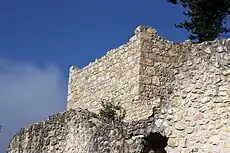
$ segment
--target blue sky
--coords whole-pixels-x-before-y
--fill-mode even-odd
[[[51,63],[55,64],[67,73],[68,66],[73,64],[82,67],[88,64],[89,61],[106,53],[108,49],[116,47],[123,43],[125,43],[132,34],[136,26],[140,24],[150,25],[158,30],[159,34],[171,40],[180,41],[186,39],[186,31],[174,28],[173,24],[179,22],[183,17],[180,7],[169,4],[166,0],[145,0],[145,2],[138,0],[127,1],[121,0],[111,1],[105,0],[95,1],[89,0],[79,1],[81,0],[73,1],[51,0],[47,1],[43,0],[36,1],[22,0],[18,1],[14,0],[12,1],[2,1],[0,7],[0,17],[1,21],[0,28],[0,56],[6,58],[19,62],[24,61],[31,62],[40,66]]]
[[[4,125],[0,136],[0,152],[4,152],[10,139],[14,133],[27,124],[44,119],[55,112],[64,111],[66,106],[68,71],[69,66],[74,65],[81,68],[87,65],[91,61],[104,55],[110,49],[115,48],[124,43],[132,36],[137,25],[148,25],[156,29],[160,35],[169,40],[176,41],[183,41],[187,39],[187,32],[182,29],[178,29],[174,28],[174,23],[177,23],[186,18],[182,14],[183,9],[179,6],[175,6],[167,2],[167,0],[117,0],[113,1],[103,0],[81,0],[71,0],[67,1],[59,0],[41,0],[37,1],[33,0],[0,0],[0,101],[1,105],[0,110],[0,124]]]

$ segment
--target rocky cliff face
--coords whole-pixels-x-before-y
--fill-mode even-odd
[[[37,123],[26,127],[21,129],[21,131],[14,136],[8,148],[8,153],[78,153],[147,153],[150,151],[165,152],[164,149],[167,144],[167,138],[162,136],[164,134],[162,130],[156,126],[153,117],[146,120],[136,121],[131,122],[127,123],[123,122],[117,123],[109,123],[105,121],[99,117],[95,114],[83,109],[79,109],[75,110],[71,110],[67,112],[58,114],[51,116],[48,120]]]

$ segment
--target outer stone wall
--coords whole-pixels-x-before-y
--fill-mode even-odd
[[[227,61],[229,52],[229,40],[224,40],[225,44],[219,41],[213,42],[207,42],[202,44],[178,43],[168,41],[159,36],[155,30],[149,27],[143,26],[136,27],[136,29],[133,37],[124,45],[107,53],[107,55],[94,62],[88,66],[80,70],[74,67],[70,67],[70,72],[68,96],[68,102],[67,106],[68,110],[72,108],[74,109],[78,107],[86,108],[96,113],[101,108],[100,103],[102,99],[109,99],[113,98],[115,102],[121,102],[122,106],[127,110],[127,116],[125,120],[137,120],[146,118],[152,114],[153,107],[155,107],[159,110],[162,108],[172,109],[172,97],[178,97],[178,95],[174,96],[175,90],[182,91],[182,89],[176,89],[180,85],[184,86],[184,88],[189,87],[188,80],[192,77],[200,77],[200,70],[193,67],[194,62],[189,60],[194,59],[199,66],[210,68],[206,70],[201,69],[207,73],[211,68],[216,68],[216,63],[211,65],[207,62],[202,63],[202,61],[210,61],[214,59],[221,61]],[[216,48],[220,48],[224,48],[226,55],[218,54],[216,52]],[[206,77],[204,82],[214,81],[212,77]],[[224,68],[221,64],[217,69],[219,71],[227,68],[226,63]],[[187,96],[188,92],[184,92],[182,96]],[[183,79],[184,84],[180,83]],[[216,87],[218,83],[214,83]]]
[[[230,152],[230,77],[230,39],[216,40],[200,44],[178,43],[173,43],[165,40],[156,35],[144,34],[140,32],[139,37],[141,42],[140,75],[140,92],[139,101],[144,106],[140,106],[143,110],[150,111],[153,106],[156,106],[155,112],[156,124],[164,129],[167,137],[169,138],[168,145],[166,149],[168,153],[176,153],[180,152],[185,153],[195,152],[202,153],[225,153]]]
[[[65,152],[69,153],[74,152],[125,152],[143,152],[145,149],[145,138],[151,133],[159,133],[168,138],[166,149],[167,153],[230,153],[230,39],[216,40],[199,44],[181,43],[176,43],[165,40],[157,35],[156,31],[149,27],[139,26],[136,30],[134,35],[128,43],[110,52],[105,56],[86,67],[80,70],[73,67],[70,70],[68,105],[69,112],[59,115],[56,118],[36,124],[27,127],[14,137],[10,144],[8,152],[12,153],[23,152]],[[119,101],[127,111],[127,116],[126,120],[140,120],[116,125],[106,123],[100,119],[94,114],[83,110],[79,111],[76,107],[83,107],[95,112],[99,111],[101,99],[108,99],[113,98],[115,102]]]
[[[70,68],[67,110],[79,107],[89,109],[90,111],[97,112],[101,107],[101,99],[112,99],[116,102],[120,102],[127,112],[127,116],[125,120],[136,120],[146,118],[152,114],[152,108],[155,106],[159,107],[162,105],[161,101],[162,95],[165,95],[169,84],[170,84],[172,76],[171,71],[178,62],[178,57],[184,60],[184,56],[180,54],[191,50],[193,45],[186,43],[179,44],[165,40],[159,36],[158,36],[156,31],[150,27],[140,26],[136,28],[136,29],[133,37],[125,44],[116,49],[111,50],[103,57],[90,64],[82,69],[77,69],[75,66]]]
[[[106,99],[111,100],[112,98],[116,102],[122,102],[122,105],[126,108],[131,108],[127,110],[128,118],[132,115],[132,111],[136,108],[130,104],[138,97],[139,93],[138,83],[139,79],[139,58],[140,54],[139,49],[140,48],[139,41],[136,36],[133,36],[128,43],[116,49],[110,51],[103,57],[90,64],[86,67],[80,70],[74,67],[70,68],[69,84],[68,95],[68,100],[67,109],[74,109],[78,107],[85,108],[97,113],[101,106],[101,100]]]
[[[183,64],[178,67],[178,71],[175,75],[172,85],[173,89],[171,94],[169,94],[169,101],[166,102],[173,108],[168,110],[172,115],[168,115],[170,128],[172,129],[172,133],[169,136],[169,144],[168,152],[184,152],[215,153],[219,152],[224,153],[230,152],[230,77],[230,39],[224,40],[216,40],[212,42],[206,42],[198,45],[188,52],[187,59]]]
[[[139,98],[136,104],[138,104],[140,109],[138,111],[139,114],[137,116],[141,118],[145,118],[151,115],[153,110],[151,109],[154,107],[159,108],[169,107],[169,95],[173,90],[173,86],[172,82],[175,78],[175,76],[178,72],[177,68],[185,62],[187,58],[189,52],[195,45],[188,43],[177,43],[168,41],[157,35],[157,32],[152,29],[148,27],[139,27],[136,31],[136,36],[140,39],[141,47],[140,51],[141,53],[140,57],[139,86]]]

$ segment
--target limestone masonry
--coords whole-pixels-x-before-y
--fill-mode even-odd
[[[188,42],[178,43],[168,41],[159,36],[155,30],[150,27],[144,26],[138,26],[134,34],[127,43],[116,49],[109,51],[106,55],[80,70],[72,65],[70,72],[68,89],[67,112],[56,115],[50,119],[24,128],[19,133],[15,135],[11,141],[8,149],[8,153],[78,153],[149,153],[154,150],[159,153],[163,152],[172,153],[230,153],[230,39],[217,40],[198,44],[193,44]],[[105,122],[97,114],[101,106],[101,100],[104,100],[120,102],[127,112],[125,122],[114,124]]]
[[[180,44],[167,41],[157,35],[156,31],[151,28],[141,26],[136,29],[135,34],[129,41],[129,42],[116,49],[111,50],[103,57],[99,59],[82,69],[79,69],[73,66],[70,69],[67,110],[79,107],[88,109],[97,113],[101,106],[101,100],[106,99],[110,100],[112,97],[115,102],[121,102],[123,106],[127,111],[127,120],[146,118],[152,114],[152,106],[159,106],[162,102],[162,98],[168,96],[167,92],[171,90],[176,71],[178,71],[180,66],[186,59],[191,49],[194,45],[186,43]]]

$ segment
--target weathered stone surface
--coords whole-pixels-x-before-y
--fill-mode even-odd
[[[95,114],[83,109],[78,109],[74,110],[70,110],[67,112],[58,114],[51,116],[48,120],[28,126],[24,128],[18,133],[12,139],[7,152],[10,153],[47,153],[51,152],[60,153],[119,153],[140,153],[146,150],[150,150],[151,148],[146,148],[150,134],[160,130],[154,126],[155,121],[153,119],[144,120],[137,122],[133,122],[127,123],[123,122],[113,123],[105,121],[99,117]]]
[[[16,135],[10,144],[10,153],[17,152],[21,148],[30,148],[30,143],[34,143],[32,148],[32,152],[36,152],[41,146],[37,145],[42,143],[50,144],[49,149],[43,146],[44,152],[54,151],[56,144],[61,151],[70,153],[75,151],[90,152],[92,148],[100,148],[93,151],[97,152],[110,152],[105,149],[111,149],[114,145],[118,149],[112,149],[111,152],[118,152],[119,148],[129,148],[129,152],[139,152],[143,151],[143,146],[139,145],[143,142],[143,138],[151,132],[159,133],[168,137],[168,145],[165,151],[172,153],[186,152],[189,153],[195,152],[200,153],[230,153],[230,39],[215,40],[198,44],[194,44],[186,42],[182,43],[176,43],[165,40],[159,36],[155,30],[145,26],[139,26],[135,31],[134,37],[130,38],[129,42],[116,49],[111,50],[103,57],[90,64],[82,69],[71,67],[70,71],[67,109],[69,110],[81,107],[97,113],[101,107],[100,103],[102,99],[112,99],[116,102],[120,102],[127,111],[126,121],[141,120],[127,123],[129,126],[124,125],[107,130],[112,125],[108,124],[102,125],[102,121],[96,118],[91,118],[96,125],[90,126],[87,116],[76,126],[74,122],[74,117],[60,128],[63,131],[61,135],[56,133],[59,137],[63,137],[63,140],[57,141],[57,137],[54,137],[56,122],[51,124],[52,126],[45,125],[51,121],[46,121],[42,124],[32,125],[30,130],[26,129],[21,136]],[[115,133],[119,133],[120,129],[127,132],[125,136],[125,144],[121,147],[123,135],[119,134],[114,137]],[[44,132],[35,133],[38,125],[46,131],[48,127],[48,134],[43,135]],[[94,138],[96,142],[88,141],[97,133],[98,137]],[[151,124],[147,119],[150,115],[152,120]],[[28,141],[33,137],[33,141]],[[30,152],[25,149],[24,152]]]

